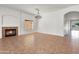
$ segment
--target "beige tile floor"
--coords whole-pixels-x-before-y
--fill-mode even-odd
[[[21,53],[24,54],[51,54],[56,53],[57,54],[72,53],[79,53],[79,40],[66,39],[68,38],[58,36],[45,34],[41,33],[33,33],[31,34],[25,35],[12,37],[8,37],[3,39],[0,39],[0,53],[4,53],[8,54],[6,53],[17,54]]]

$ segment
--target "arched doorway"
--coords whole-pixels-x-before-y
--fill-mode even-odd
[[[64,23],[64,27],[65,25],[64,32],[65,36],[69,38],[79,38],[79,12],[77,11],[73,11],[69,12],[64,15],[64,20],[65,18]]]

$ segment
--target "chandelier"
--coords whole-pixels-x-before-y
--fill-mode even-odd
[[[40,15],[40,11],[37,7],[35,10],[37,12],[34,17],[37,19],[41,19],[42,17]]]

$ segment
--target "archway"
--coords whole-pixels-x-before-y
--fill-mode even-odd
[[[79,38],[79,12],[77,11],[73,11],[66,13],[64,16],[64,35],[70,38]]]

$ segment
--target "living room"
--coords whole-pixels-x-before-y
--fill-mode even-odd
[[[79,45],[78,38],[79,38],[78,35],[79,35],[78,30],[79,9],[79,5],[73,4],[8,4],[10,5],[6,4],[1,4],[0,7],[0,53],[79,53],[79,52],[78,48],[79,50],[78,43]],[[70,22],[71,21],[73,22]],[[77,35],[74,35],[75,34]]]

